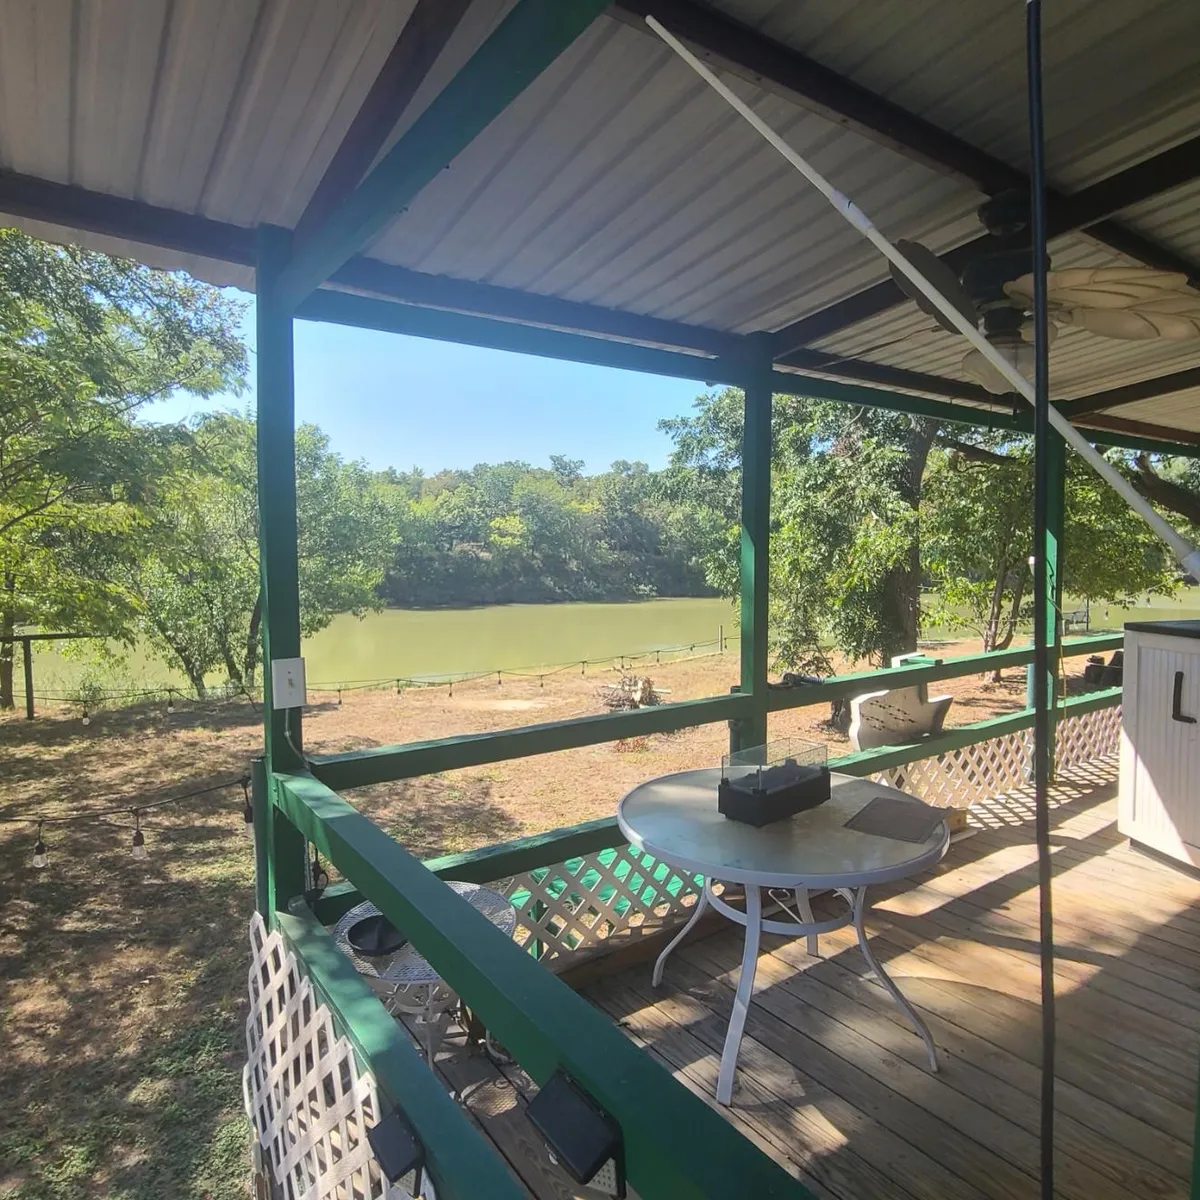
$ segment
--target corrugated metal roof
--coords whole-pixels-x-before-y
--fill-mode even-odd
[[[841,0],[836,4],[813,0],[709,0],[713,6],[1011,164],[1027,170],[1025,6],[1005,0],[972,0],[968,3],[946,3],[942,0]],[[1044,87],[1048,171],[1054,184],[1073,191],[1183,140],[1200,126],[1200,72],[1196,64],[1200,41],[1200,5],[1190,0],[1139,0],[1135,3],[1058,0],[1044,9]]]
[[[886,277],[883,262],[793,171],[648,32],[602,17],[420,195],[369,252],[418,270],[738,332],[780,328]],[[0,0],[0,167],[243,226],[295,224],[414,6],[408,0]],[[1018,168],[1026,162],[1023,7],[1006,0],[843,0],[711,0],[722,10]],[[1200,5],[1190,0],[1142,0],[1135,5],[1059,0],[1046,14],[1048,156],[1052,181],[1074,191],[1177,143],[1200,130]],[[729,76],[727,81],[891,235],[917,238],[941,252],[977,235],[978,191],[778,94]],[[1167,343],[1118,343],[1070,330],[1061,336],[1051,357],[1056,395],[1074,397],[1200,363],[1200,347]],[[959,379],[963,347],[907,305],[824,340],[822,350]],[[1121,220],[1177,252],[1200,259],[1199,182],[1131,208]],[[399,137],[516,1],[476,0],[392,135]],[[248,284],[247,269],[25,220],[30,231],[138,256],[156,265],[186,268],[213,282]],[[1055,266],[1121,262],[1080,235],[1054,246]]]
[[[115,4],[61,0],[0,0],[0,166],[38,177],[249,226],[264,222],[293,226],[412,10],[414,0],[128,0]]]
[[[405,266],[741,332],[780,326],[820,305],[824,286],[832,297],[869,281],[877,271],[872,251],[793,170],[657,40],[612,20],[601,20],[439,177],[372,248],[373,255]],[[944,249],[974,231],[978,193],[762,90],[732,79],[731,84],[840,186],[853,192],[893,236],[927,237]]]

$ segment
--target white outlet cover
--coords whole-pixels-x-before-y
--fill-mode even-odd
[[[272,695],[272,707],[277,710],[303,707],[307,704],[306,689],[305,660],[301,657],[285,659],[274,659],[271,663]]]

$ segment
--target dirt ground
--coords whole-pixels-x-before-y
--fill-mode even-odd
[[[0,1063],[0,1196],[12,1200],[229,1198],[247,1195],[246,1125],[241,1111],[246,927],[252,904],[252,846],[242,836],[242,790],[237,784],[144,815],[148,860],[131,859],[131,817],[44,827],[50,866],[38,872],[29,865],[37,826],[22,821],[60,817],[105,806],[132,806],[238,779],[259,747],[261,714],[250,703],[178,702],[171,716],[162,703],[96,713],[85,727],[77,710],[0,719],[0,843],[6,868],[0,880],[0,998],[5,1052]],[[644,779],[688,767],[717,764],[729,743],[724,724],[358,790],[347,797],[420,857],[464,850],[610,814],[623,793]],[[305,719],[306,750],[324,753],[552,721],[606,710],[599,690],[619,680],[618,670],[593,667],[552,675],[404,691],[364,691],[315,695]],[[671,701],[723,694],[736,679],[736,657],[728,655],[636,667]],[[1024,670],[1013,670],[997,685],[970,676],[933,689],[954,696],[950,726],[1024,708]],[[847,751],[847,739],[827,724],[828,705],[776,715],[770,736],[800,735],[827,743],[832,755]],[[964,642],[937,650],[947,656],[979,648]]]

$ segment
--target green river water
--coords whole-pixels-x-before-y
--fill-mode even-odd
[[[505,605],[462,609],[420,610],[388,609],[359,619],[343,614],[303,645],[310,685],[399,678],[458,675],[506,669],[519,670],[586,660],[595,662],[662,649],[696,645],[697,652],[713,648],[722,627],[730,649],[737,653],[737,618],[729,602],[711,597],[606,604]],[[39,694],[67,693],[86,676],[110,689],[183,685],[185,679],[139,649],[127,655],[122,664],[98,669],[51,651],[40,652],[35,659],[35,687]],[[1090,631],[1118,630],[1126,620],[1200,619],[1200,589],[1191,588],[1170,597],[1151,597],[1129,607],[1097,603],[1091,607]],[[969,637],[969,633],[929,629],[930,639]],[[1086,632],[1080,623],[1071,628],[1072,637]],[[1069,600],[1064,605],[1065,611],[1083,607]]]
[[[721,627],[736,648],[736,615],[729,602],[709,597],[602,604],[505,605],[462,609],[418,610],[387,609],[359,619],[348,615],[337,616],[328,628],[303,642],[309,686],[330,683],[467,674],[502,669],[516,670],[584,660],[599,661],[666,648],[697,646],[697,652],[714,649]],[[122,664],[92,675],[110,688],[184,684],[183,677],[137,649]],[[69,692],[89,670],[86,665],[48,650],[35,658],[35,688],[40,693]]]

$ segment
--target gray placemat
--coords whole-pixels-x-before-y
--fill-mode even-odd
[[[947,815],[944,810],[913,800],[903,800],[890,796],[877,796],[845,822],[845,827],[869,835],[918,844],[927,841]]]

